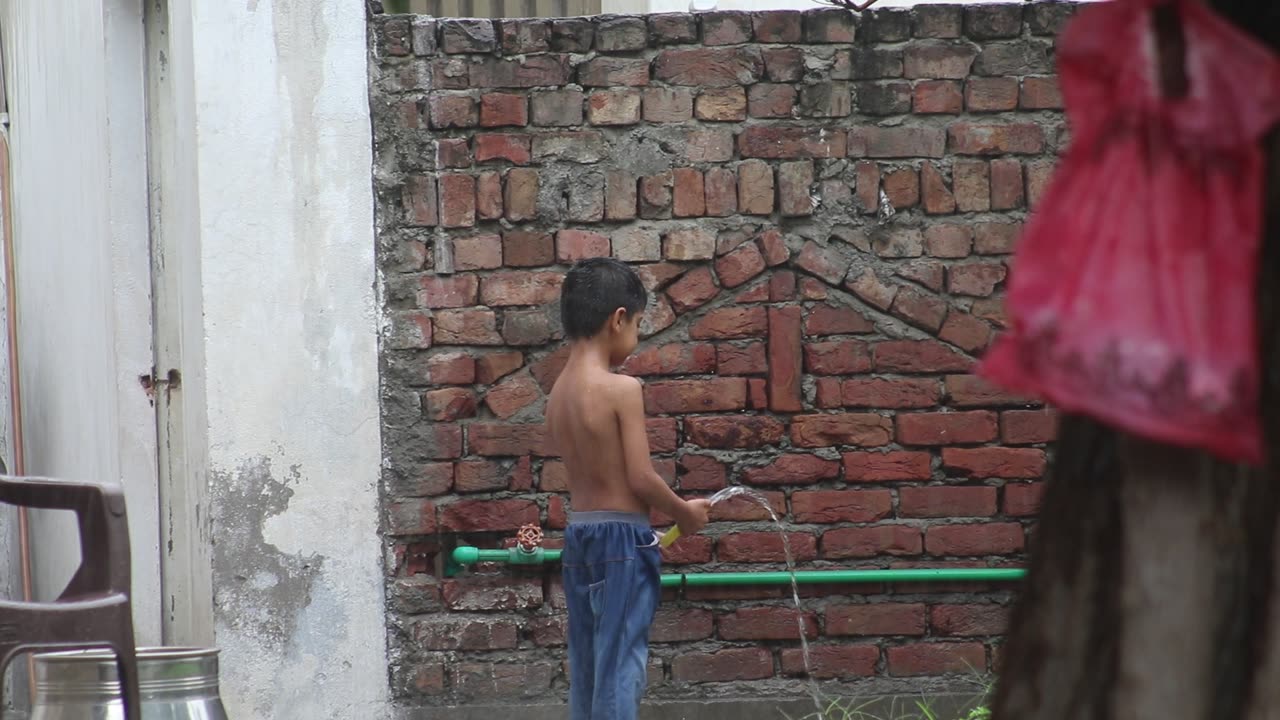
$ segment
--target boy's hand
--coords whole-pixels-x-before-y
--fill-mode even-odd
[[[706,499],[693,499],[685,502],[683,517],[678,520],[678,526],[682,535],[686,536],[693,535],[701,531],[708,524],[709,516],[710,501]]]

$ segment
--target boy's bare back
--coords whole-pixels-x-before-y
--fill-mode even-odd
[[[627,436],[630,443],[643,442],[643,447],[635,449],[648,463],[648,450],[640,382],[634,378],[601,370],[571,360],[560,374],[549,397],[546,411],[547,427],[566,464],[572,506],[575,511],[608,510],[648,514],[649,508],[631,489],[627,480]]]

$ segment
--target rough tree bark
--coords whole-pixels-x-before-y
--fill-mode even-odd
[[[1271,136],[1263,258],[1259,268],[1260,350],[1265,374],[1262,401],[1271,466],[1257,471],[1217,462],[1205,454],[1142,441],[1080,417],[1064,418],[1032,552],[1027,584],[1012,617],[993,704],[995,720],[1260,720],[1280,717],[1280,475],[1280,230],[1280,131]],[[1209,0],[1208,4],[1273,47],[1280,48],[1280,4],[1264,0]]]

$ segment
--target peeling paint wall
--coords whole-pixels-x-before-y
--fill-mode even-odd
[[[369,109],[363,3],[302,0],[194,0],[191,4],[199,163],[201,263],[203,289],[216,639],[222,650],[223,698],[232,717],[377,719],[388,713],[377,486],[380,468]]]

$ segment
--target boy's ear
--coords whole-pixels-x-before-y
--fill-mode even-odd
[[[625,324],[628,317],[628,313],[625,307],[620,307],[614,310],[610,317],[610,324],[613,329],[620,330]]]

